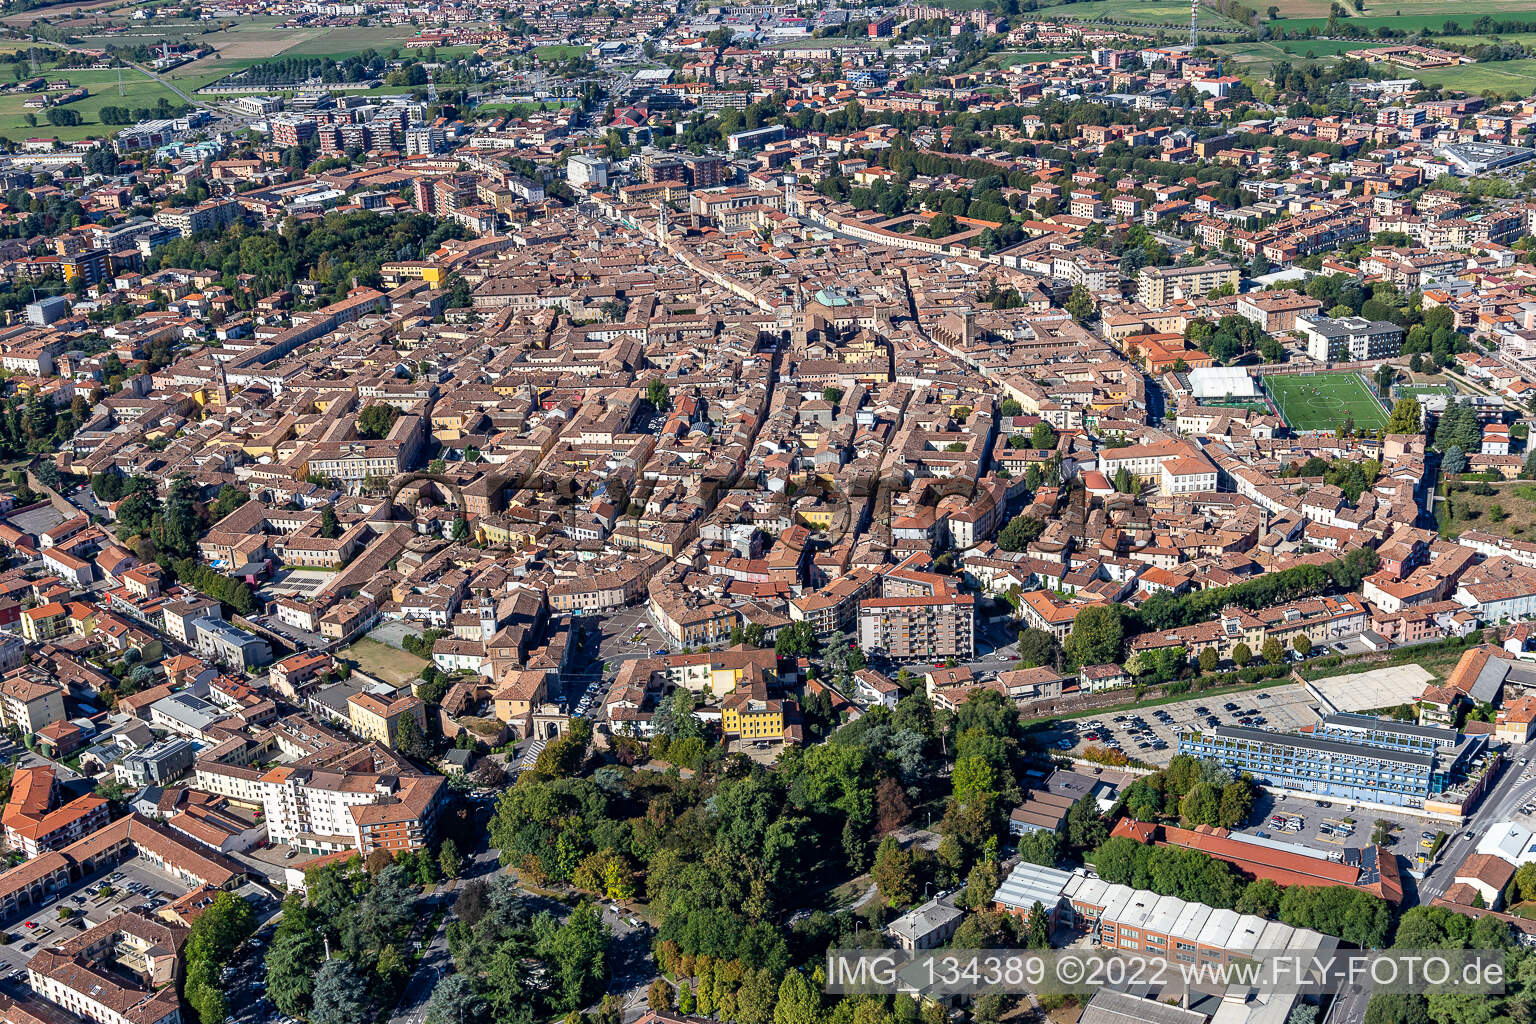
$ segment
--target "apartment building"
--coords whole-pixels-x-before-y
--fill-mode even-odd
[[[1300,315],[1314,313],[1322,309],[1321,301],[1299,292],[1280,291],[1276,292],[1257,292],[1239,297],[1236,304],[1237,313],[1257,325],[1265,332],[1271,334],[1288,333],[1296,329],[1297,319]]]
[[[365,855],[376,849],[407,851],[429,846],[435,833],[437,820],[446,797],[443,777],[356,773],[287,766],[270,770],[258,779],[271,843],[289,844],[304,853],[321,854],[351,850]],[[206,776],[215,784],[228,765],[199,764],[199,782]]]
[[[108,804],[104,799],[89,794],[66,802],[61,801],[64,794],[51,765],[16,770],[13,780],[11,797],[0,816],[8,846],[19,851],[29,860],[49,851],[61,849],[106,825],[109,819]]]
[[[65,709],[62,697],[63,688],[55,683],[45,680],[37,670],[20,669],[12,672],[0,681],[0,725],[13,726],[25,735],[35,733],[49,725],[65,719]]]
[[[163,227],[179,231],[182,237],[189,237],[204,231],[216,231],[239,220],[241,215],[241,207],[236,201],[215,199],[206,201],[190,208],[160,210],[155,215],[155,220]]]
[[[971,595],[940,594],[929,596],[884,597],[862,601],[859,606],[859,633],[861,646],[866,650],[883,649],[895,661],[939,660],[951,657],[968,661],[974,653],[975,598]]]
[[[1235,290],[1240,278],[1237,268],[1224,262],[1194,267],[1143,267],[1138,276],[1137,300],[1150,309],[1162,309],[1176,299],[1203,296],[1215,289],[1230,285]]]
[[[245,670],[256,668],[269,664],[272,660],[271,648],[266,640],[243,630],[220,618],[206,617],[195,620],[196,647],[199,654],[218,663]]]
[[[758,683],[740,688],[728,695],[721,703],[721,723],[724,736],[747,741],[777,741],[785,738],[787,701],[768,698],[765,685]]]
[[[789,618],[793,621],[808,621],[819,636],[835,632],[852,630],[856,621],[860,602],[879,588],[881,581],[880,574],[866,568],[856,567],[820,590],[791,599],[789,603]]]

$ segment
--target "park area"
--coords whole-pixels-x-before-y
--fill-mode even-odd
[[[1273,375],[1262,378],[1262,385],[1288,427],[1299,432],[1332,432],[1351,419],[1356,430],[1371,431],[1385,428],[1388,416],[1386,411],[1359,374],[1348,372]]]

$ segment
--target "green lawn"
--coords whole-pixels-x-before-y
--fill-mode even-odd
[[[1358,430],[1373,430],[1384,428],[1387,420],[1386,412],[1357,373],[1337,372],[1300,375],[1279,375],[1262,378],[1262,385],[1274,401],[1287,425],[1297,431],[1334,431],[1350,416]]]
[[[541,62],[556,63],[585,57],[591,48],[585,45],[569,44],[551,44],[533,47],[533,52]]]
[[[1397,397],[1411,397],[1420,398],[1430,396],[1451,396],[1455,395],[1455,390],[1447,385],[1409,384],[1405,385],[1397,385],[1392,388],[1392,396]]]

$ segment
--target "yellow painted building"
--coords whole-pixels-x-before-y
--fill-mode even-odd
[[[401,723],[407,717],[413,718],[424,736],[426,723],[424,703],[417,697],[406,694],[388,698],[363,691],[348,698],[349,719],[354,732],[366,739],[376,741],[394,749],[397,745]]]
[[[736,736],[743,740],[777,740],[782,738],[785,728],[783,702],[778,700],[769,700],[759,694],[763,691],[752,688],[733,695],[722,704],[722,729],[726,736]]]

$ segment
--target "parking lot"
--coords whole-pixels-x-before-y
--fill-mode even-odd
[[[1455,830],[1447,823],[1432,823],[1405,811],[1388,811],[1373,807],[1358,808],[1347,801],[1293,796],[1276,797],[1264,790],[1259,798],[1248,821],[1230,830],[1294,844],[1326,853],[1342,855],[1349,849],[1361,849],[1372,844],[1378,821],[1388,821],[1392,829],[1384,845],[1386,849],[1404,858],[1412,865],[1418,852],[1427,852],[1436,834],[1442,830],[1450,833]],[[1286,819],[1286,825],[1276,821],[1277,816]]]
[[[58,894],[45,905],[35,908],[25,916],[8,922],[4,930],[6,941],[0,948],[0,977],[23,973],[26,964],[39,948],[76,934],[117,914],[138,908],[151,915],[166,904],[186,894],[190,888],[182,882],[135,858]],[[110,887],[110,895],[100,895],[103,885]]]
[[[1291,684],[1254,691],[1214,696],[1193,697],[1188,700],[1135,711],[1118,712],[1059,723],[1045,734],[1047,744],[1059,750],[1080,752],[1090,745],[1122,751],[1129,757],[1159,766],[1167,764],[1177,752],[1177,738],[1179,731],[1217,726],[1249,726],[1289,733],[1316,723],[1322,718],[1315,701],[1300,685]]]
[[[665,648],[671,650],[672,640],[654,626],[645,607],[625,607],[610,615],[604,616],[602,620],[602,640],[599,650],[599,661],[613,662],[627,658],[648,656],[655,650]]]

